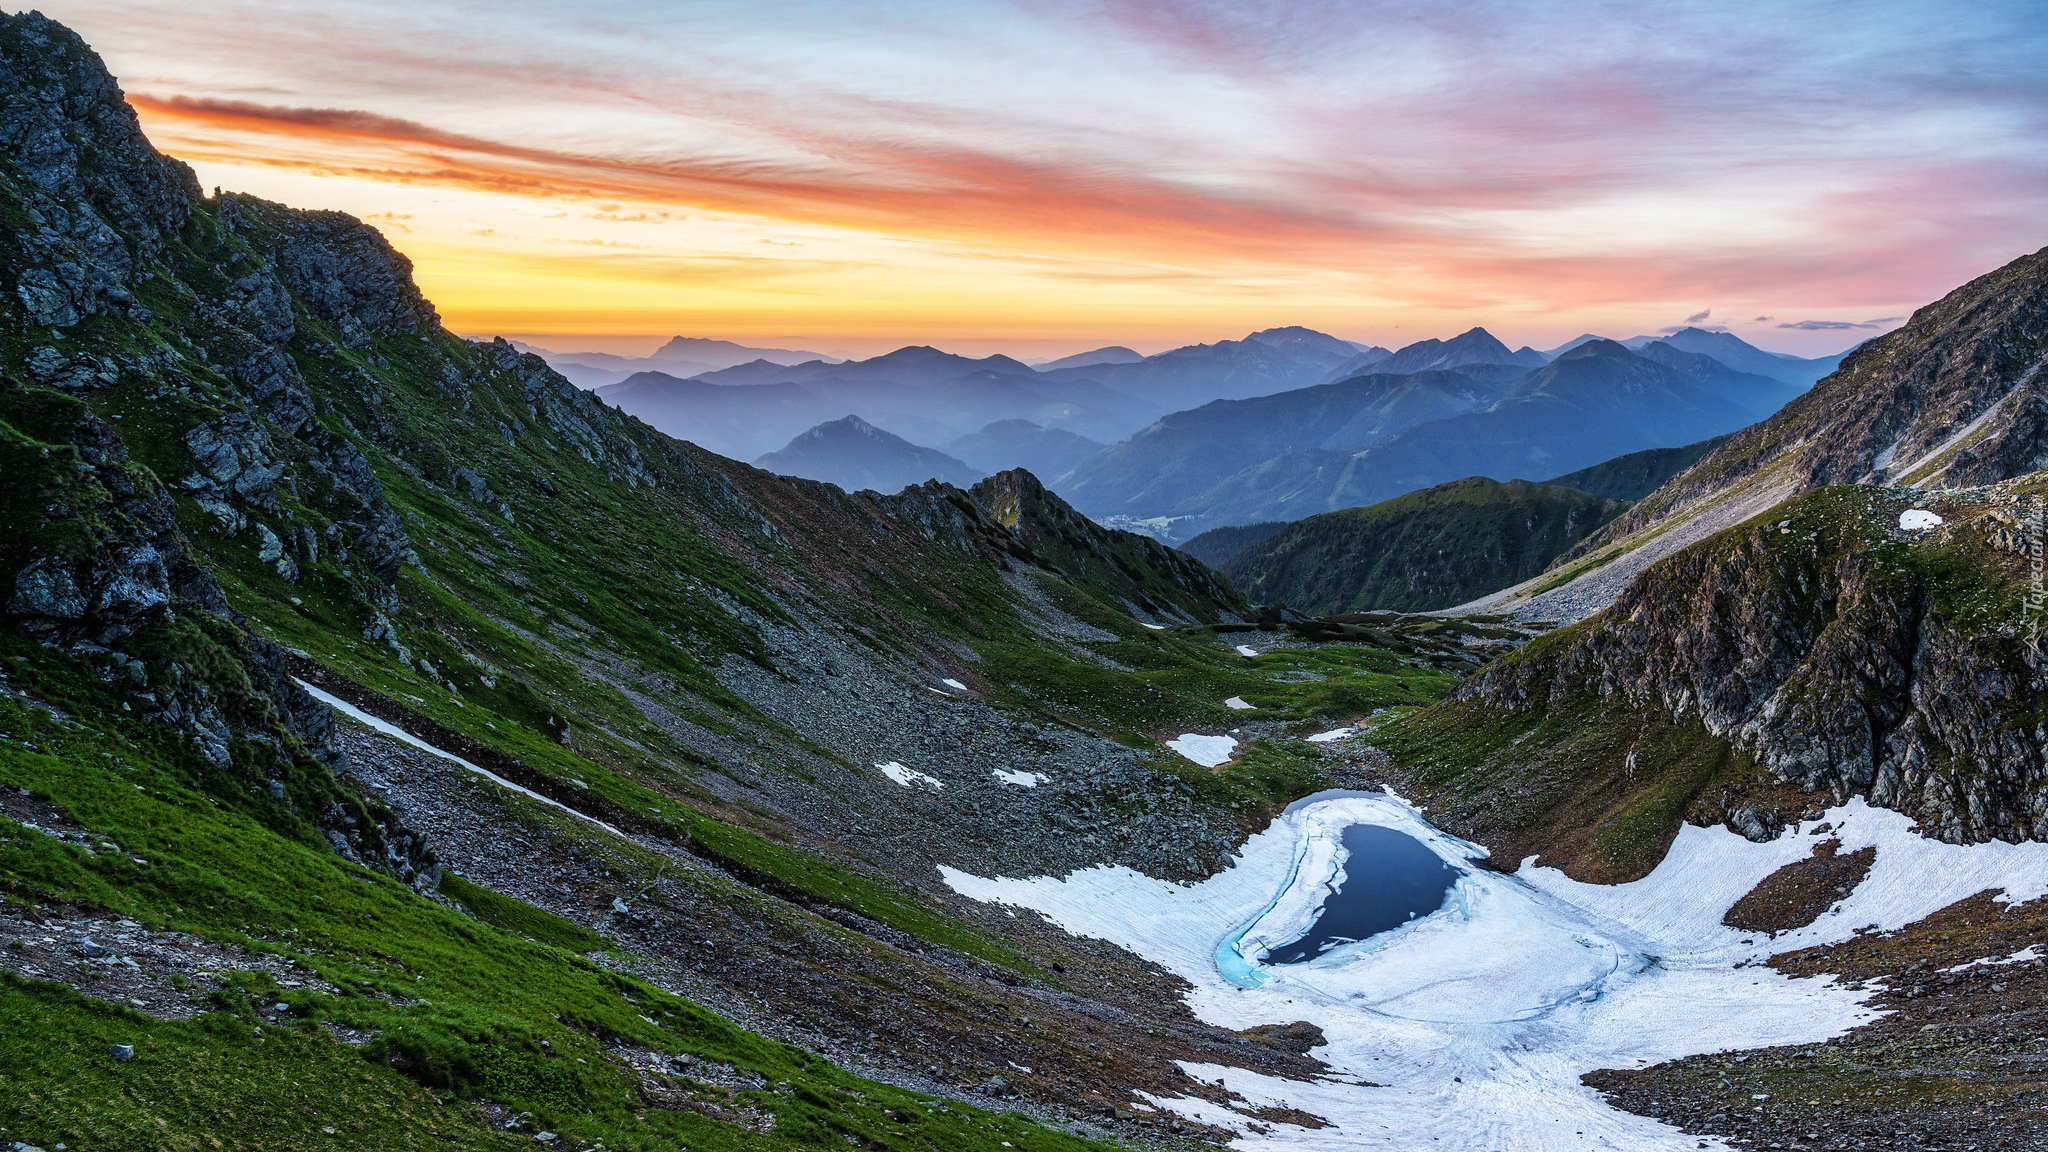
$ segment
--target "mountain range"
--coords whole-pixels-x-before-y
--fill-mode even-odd
[[[1571,361],[1593,338],[1580,338],[1551,358],[1526,347],[1512,351],[1480,327],[1448,340],[1425,339],[1393,352],[1294,327],[1262,330],[1239,340],[1189,346],[1150,356],[1111,346],[1035,367],[1001,354],[976,359],[916,345],[857,362],[763,356],[684,378],[675,371],[640,371],[599,389],[602,397],[673,435],[741,458],[758,458],[806,431],[850,413],[919,447],[935,449],[969,438],[984,460],[1032,467],[1093,514],[1180,538],[1234,518],[1309,515],[1317,500],[1368,501],[1470,472],[1456,461],[1473,456],[1441,444],[1393,443],[1359,469],[1324,453],[1350,454],[1422,420],[1472,414],[1503,401],[1502,420],[1541,405],[1509,394],[1547,386],[1532,377],[1557,360]],[[1577,428],[1553,419],[1531,436],[1512,462],[1537,474],[1561,461],[1583,466],[1625,450],[1673,446],[1667,438],[1731,430],[1791,395],[1783,386],[1816,377],[1825,363],[1764,353],[1727,334],[1686,328],[1663,340],[1640,340],[1635,352],[1725,396],[1734,409],[1694,394],[1665,396],[1673,411],[1661,418],[1640,398]],[[1192,480],[1179,465],[1157,460],[1161,433],[1186,422],[1189,403],[1276,398],[1282,406],[1317,387],[1367,376],[1419,378],[1400,395],[1369,403],[1376,415],[1347,414],[1338,427],[1282,445],[1263,456],[1201,450],[1203,476]],[[662,352],[735,358],[749,351],[725,342],[675,339]],[[1225,458],[1262,471],[1209,492],[1231,474],[1214,466]],[[1123,438],[1090,461],[1075,456],[1081,442],[1111,443]],[[1034,441],[993,452],[995,438],[1011,433]],[[1059,450],[1046,453],[1047,433],[1060,434]],[[1488,436],[1488,418],[1478,418],[1474,435]],[[1181,493],[1165,502],[1147,487]],[[1751,366],[1731,374],[1730,360]]]
[[[917,346],[869,360],[836,364],[814,361],[788,367],[759,360],[687,381],[659,372],[643,372],[597,391],[600,398],[670,434],[735,457],[752,458],[776,449],[809,428],[851,413],[919,445],[942,444],[1005,420],[1020,420],[1098,441],[1113,439],[1125,428],[1143,420],[1143,406],[1088,379],[1043,375],[1008,357],[967,358]]]
[[[599,352],[560,352],[515,342],[515,346],[542,356],[552,367],[579,386],[593,389],[617,383],[641,371],[659,371],[682,378],[756,361],[789,364],[832,359],[813,352],[744,346],[730,341],[710,338],[675,336],[647,357],[627,357]]]
[[[1656,336],[1641,335],[1615,341],[1632,350],[1640,350],[1654,343],[1661,343],[1682,351],[1711,356],[1731,368],[1801,386],[1810,385],[1833,371],[1848,353],[1811,359],[1764,351],[1727,332],[1684,326]],[[1552,360],[1588,342],[1607,338],[1591,334],[1583,334],[1540,355]]]
[[[1630,452],[1680,445],[1732,431],[1769,414],[1798,393],[1776,380],[1735,371],[1710,358],[1654,342],[1637,354],[1612,341],[1592,340],[1533,370],[1491,362],[1398,375],[1376,373],[1337,383],[1238,401],[1222,401],[1171,416],[1076,466],[1054,486],[1086,512],[1122,523],[1152,524],[1163,539],[1185,539],[1214,526],[1292,519],[1388,499],[1406,492],[1476,473],[1502,479],[1559,474]]]

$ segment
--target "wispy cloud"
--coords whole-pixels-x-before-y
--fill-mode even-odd
[[[1880,328],[1901,321],[1904,317],[1894,316],[1859,322],[1853,322],[1826,320],[1806,320],[1789,323],[1779,323],[1778,328],[1806,331],[1830,331]]]
[[[980,272],[1020,312],[1083,322],[1112,309],[1148,323],[1237,295],[1389,327],[1464,310],[1508,326],[1646,331],[1712,297],[1726,314],[1857,314],[1917,303],[2048,239],[2047,27],[2027,0],[1992,0],[1960,15],[1904,0],[1878,0],[1847,25],[1831,9],[1791,10],[1744,0],[1711,11],[1531,0],[1448,8],[1322,0],[1044,0],[913,0],[880,8],[789,0],[708,0],[681,6],[595,0],[570,10],[534,1],[258,1],[51,0],[111,60],[167,150],[285,199],[318,187],[405,217],[408,238],[443,264],[482,227],[540,250],[566,242],[533,221],[567,201],[616,251],[616,276],[662,275],[635,255],[668,244],[684,268],[732,255],[694,252],[714,217],[801,235],[817,269],[863,268],[859,290],[930,308]],[[785,291],[819,299],[849,284],[788,279]],[[1789,335],[1895,321],[1780,324]],[[575,282],[608,274],[592,244]],[[536,257],[528,294],[562,269]],[[586,293],[566,281],[556,299],[572,310]],[[794,234],[746,237],[755,253]]]

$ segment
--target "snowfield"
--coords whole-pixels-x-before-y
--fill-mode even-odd
[[[1771,939],[1721,926],[1724,911],[1772,871],[1809,855],[1819,820],[1758,845],[1722,828],[1683,827],[1661,866],[1639,882],[1613,886],[1583,884],[1527,861],[1515,876],[1475,868],[1485,850],[1433,828],[1416,808],[1391,793],[1331,792],[1300,800],[1243,846],[1232,868],[1192,886],[1157,880],[1123,867],[1097,867],[1063,877],[983,878],[942,868],[947,884],[971,898],[1039,911],[1069,932],[1114,942],[1189,981],[1188,1004],[1205,1021],[1233,1029],[1306,1020],[1320,1026],[1329,1042],[1312,1053],[1332,1067],[1326,1079],[1301,1084],[1221,1065],[1182,1064],[1189,1076],[1236,1092],[1244,1108],[1297,1107],[1332,1123],[1321,1130],[1260,1121],[1197,1098],[1153,1098],[1157,1106],[1241,1132],[1233,1147],[1314,1152],[1371,1148],[1423,1148],[1515,1152],[1559,1149],[1694,1150],[1701,1141],[1654,1120],[1609,1108],[1578,1076],[1597,1068],[1631,1067],[1702,1052],[1819,1041],[1877,1016],[1864,998],[1827,977],[1793,980],[1754,962],[1783,951],[1846,939],[1863,926],[1895,929],[1989,887],[2019,901],[2048,893],[2048,844],[1948,846],[1910,833],[1910,818],[1854,800],[1823,815],[1847,851],[1875,845],[1877,857],[1867,880],[1816,924]],[[1342,830],[1357,822],[1381,825],[1413,835],[1462,873],[1441,910],[1384,934],[1335,948],[1302,965],[1264,965],[1265,949],[1300,937],[1343,872]]]

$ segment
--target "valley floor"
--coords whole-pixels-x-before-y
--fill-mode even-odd
[[[1154,1097],[1158,1110],[1236,1130],[1235,1148],[1691,1149],[1737,1145],[1879,1148],[1944,1144],[1956,1136],[2040,1140],[2038,1047],[2031,1043],[2044,926],[2038,898],[2048,891],[2048,844],[1950,846],[1915,835],[1906,817],[1853,801],[1760,844],[1719,828],[1685,827],[1663,863],[1643,880],[1615,886],[1583,884],[1529,863],[1512,876],[1474,866],[1485,851],[1432,828],[1417,809],[1390,795],[1352,792],[1310,798],[1248,842],[1234,867],[1196,886],[1168,884],[1119,867],[1030,879],[981,878],[949,871],[949,883],[974,898],[1041,913],[1071,932],[1117,942],[1189,983],[1188,1001],[1199,1018],[1234,1029],[1301,1019],[1322,1030],[1327,1073],[1308,1083],[1261,1075],[1219,1063],[1183,1065],[1197,1080],[1230,1089],[1237,1110],[1195,1097]],[[1262,964],[1263,946],[1297,936],[1343,872],[1335,833],[1352,823],[1382,824],[1419,838],[1464,873],[1444,908],[1421,921],[1297,965]],[[1868,876],[1807,925],[1774,934],[1726,926],[1722,917],[1748,893],[1829,839],[1851,854],[1874,849]],[[1933,938],[1946,962],[1917,964],[1908,988],[1884,959],[1913,957]],[[1280,1107],[1317,1117],[1319,1126],[1275,1124],[1248,1113]]]

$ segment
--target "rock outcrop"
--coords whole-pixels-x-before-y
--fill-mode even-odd
[[[1919,494],[1873,487],[1828,487],[1649,567],[1605,613],[1501,660],[1457,689],[1452,705],[1529,715],[1586,704],[1617,715],[1648,712],[1674,723],[1698,723],[1788,784],[1841,799],[1854,793],[1916,816],[1927,833],[1952,842],[2048,838],[2048,724],[2041,711],[2048,689],[2041,606],[2030,598],[2027,541],[2040,539],[2048,506],[2048,472],[2000,486]],[[1898,517],[1917,503],[1938,511],[1947,522],[1934,530],[1902,530]],[[1774,835],[1775,826],[1731,824],[1749,835]],[[1512,778],[1516,753],[1510,749],[1498,770]]]
[[[1012,469],[986,478],[969,489],[970,497],[997,522],[1005,526],[1029,555],[1080,584],[1099,583],[1146,614],[1164,618],[1216,622],[1219,612],[1241,613],[1247,604],[1235,589],[1194,558],[1140,534],[1105,528],[1080,514],[1026,470]]]
[[[435,880],[433,854],[393,813],[352,793],[336,775],[342,760],[329,713],[290,677],[282,649],[251,631],[230,606],[213,574],[195,558],[179,528],[173,499],[147,468],[137,465],[113,428],[75,398],[0,376],[0,495],[11,507],[40,509],[34,524],[0,538],[0,566],[13,573],[0,621],[91,668],[123,710],[175,729],[196,756],[197,785],[264,810],[281,801],[285,811],[258,814],[302,819],[323,834],[336,852],[426,887]]]

